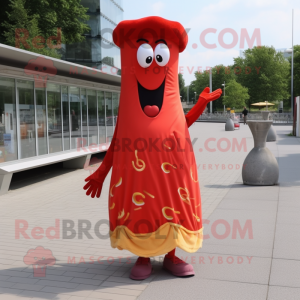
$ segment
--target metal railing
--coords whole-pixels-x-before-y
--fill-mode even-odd
[[[221,122],[226,122],[227,118],[229,118],[230,114],[226,112],[217,112],[215,113],[203,113],[198,119],[198,121],[202,121]],[[293,117],[291,113],[278,113],[270,112],[270,116],[269,119],[274,121],[272,122],[277,123],[293,124]],[[257,112],[253,113],[248,113],[248,120],[262,120],[262,116],[261,112]],[[243,120],[243,115],[240,113],[235,113],[235,116],[239,118],[240,122],[244,121]]]

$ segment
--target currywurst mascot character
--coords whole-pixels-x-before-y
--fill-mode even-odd
[[[171,21],[158,17],[147,17],[142,19],[120,22],[113,32],[114,43],[121,49],[121,65],[122,73],[120,103],[116,127],[111,144],[100,167],[90,176],[84,180],[88,183],[83,187],[92,198],[100,197],[103,181],[112,167],[109,198],[110,236],[112,248],[125,249],[139,256],[131,271],[130,279],[143,280],[151,275],[152,269],[150,257],[166,254],[163,264],[164,269],[176,276],[187,276],[194,275],[193,267],[175,256],[176,246],[189,253],[195,252],[202,246],[202,229],[201,200],[196,163],[188,129],[199,117],[209,102],[218,99],[222,93],[221,89],[211,92],[207,87],[200,95],[198,101],[188,114],[184,115],[179,94],[178,71],[179,53],[184,50],[188,42],[188,37],[185,30],[180,23]]]

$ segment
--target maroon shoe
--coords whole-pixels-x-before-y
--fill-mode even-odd
[[[172,274],[172,275],[180,277],[192,276],[195,275],[194,271],[193,266],[187,263],[175,256],[172,258],[167,257],[169,256],[165,256],[163,264],[163,268]]]
[[[150,260],[150,258],[139,257],[131,270],[130,278],[134,280],[143,280],[147,278],[151,275],[152,271],[152,266]]]

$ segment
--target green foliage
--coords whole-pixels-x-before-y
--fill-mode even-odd
[[[29,31],[29,36],[31,39],[37,35],[42,35],[46,41],[51,36],[57,36],[57,29],[61,27],[62,33],[62,43],[71,43],[85,41],[84,33],[90,30],[86,22],[90,18],[86,13],[87,9],[80,4],[81,0],[1,0],[1,8],[0,16],[1,20],[0,29],[0,42],[11,46],[15,46],[15,29],[21,28]],[[52,49],[34,49],[35,47],[26,50],[45,54],[45,50],[50,56],[58,57],[56,51],[49,51]],[[29,45],[29,37],[27,41]]]
[[[235,78],[234,70],[231,66],[227,67],[223,65],[216,65],[212,70],[212,90],[215,90],[221,88],[223,89],[222,85],[225,80],[225,85],[231,80]],[[203,88],[209,87],[209,72],[205,71],[201,73],[197,72],[195,74],[196,79],[194,83],[194,88],[197,94],[197,101],[199,96],[199,94],[205,89]],[[222,96],[218,99],[213,102],[213,110],[222,109],[223,107],[223,95],[224,97],[223,93]],[[194,94],[193,92],[193,96],[194,98]]]
[[[189,103],[195,103],[195,93],[194,93],[196,90],[195,85],[196,81],[192,81],[189,86],[190,87],[186,87],[186,98],[187,96],[187,91],[189,95]],[[199,95],[199,93],[196,97],[196,102],[197,102]]]
[[[245,105],[245,101],[249,99],[250,97],[248,93],[248,89],[244,87],[233,79],[226,84],[225,93],[225,97],[223,97],[223,104],[227,107],[238,109],[244,107]]]
[[[6,39],[6,44],[13,46],[15,46],[16,41],[15,32],[15,28],[26,28],[29,34],[27,41],[28,46],[29,45],[31,52],[39,53],[43,55],[52,56],[50,57],[60,58],[60,56],[55,49],[51,49],[46,47],[41,49],[36,48],[33,44],[32,41],[33,38],[42,34],[38,26],[38,22],[39,16],[37,15],[29,16],[27,11],[24,6],[24,0],[16,0],[11,2],[11,8],[13,9],[13,13],[8,13],[8,18],[9,22],[5,21],[4,26],[6,30],[3,35]],[[26,50],[30,50],[26,49],[22,43],[20,43],[20,48]],[[20,37],[24,36],[21,32]]]
[[[187,95],[187,94],[185,86],[185,82],[182,74],[180,73],[178,74],[179,86],[179,92],[181,97],[181,101],[186,101]]]
[[[40,16],[39,23],[39,27],[42,33],[45,37],[56,35],[57,31],[57,28],[62,28],[63,42],[67,44],[76,42],[80,42],[85,40],[84,33],[89,31],[89,26],[85,22],[89,20],[89,16],[85,13],[89,10],[81,5],[81,0],[26,0],[26,4],[25,7],[29,9],[32,14],[37,14]]]
[[[284,100],[284,107],[286,107],[286,102],[289,102],[290,93],[291,71],[291,65],[281,52],[277,52],[273,47],[262,46],[249,49],[245,51],[245,58],[238,57],[234,59],[234,65],[226,67],[222,65],[215,66],[212,70],[212,89],[215,90],[219,88],[223,89],[222,85],[225,80],[226,88],[226,97],[231,88],[227,89],[228,85],[236,87],[241,95],[239,101],[230,99],[233,103],[229,104],[229,98],[224,99],[224,92],[218,100],[213,102],[213,111],[218,110],[223,110],[223,103],[228,103],[228,105],[235,108],[243,106],[242,102],[246,101],[246,106],[252,109],[251,103],[266,101],[274,103],[278,103],[278,101]],[[195,80],[191,82],[190,89],[190,101],[194,100],[194,92],[196,92],[198,97],[205,87],[209,86],[209,73],[205,71],[201,73],[195,72]],[[294,96],[300,95],[300,46],[294,46]]]
[[[204,89],[204,88],[209,86],[209,73],[205,71],[203,72],[195,72],[195,75],[196,79],[193,83],[192,90],[192,95],[193,99],[195,99],[195,95],[194,92],[196,92],[196,101],[197,103],[200,94]]]
[[[248,92],[250,96],[248,104],[249,108],[251,103],[266,101],[272,102],[285,99],[289,97],[288,87],[289,69],[289,62],[286,60],[281,52],[276,52],[273,47],[261,46],[263,47],[255,47],[252,49],[247,49],[245,52],[245,58],[241,58],[239,57],[234,59],[234,67],[239,68],[241,74],[236,74],[237,82],[248,88]]]
[[[293,79],[294,77],[293,92],[293,97],[300,96],[300,45],[295,45],[294,48],[294,74]],[[290,63],[289,76],[289,91],[291,91],[291,65]],[[291,58],[289,58],[289,62],[291,63]],[[290,103],[289,101],[289,105],[290,107]]]

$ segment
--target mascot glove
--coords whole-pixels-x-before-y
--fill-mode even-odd
[[[86,194],[88,197],[90,194],[93,199],[96,196],[98,199],[100,196],[103,184],[103,183],[110,168],[106,168],[105,164],[103,162],[98,169],[91,175],[84,180],[88,183],[82,188],[85,190],[87,190]]]
[[[207,103],[208,103],[217,99],[221,96],[222,92],[222,90],[220,89],[215,90],[214,92],[210,93],[210,88],[208,87],[206,87],[202,92],[199,97],[199,99],[201,102],[203,101]]]

